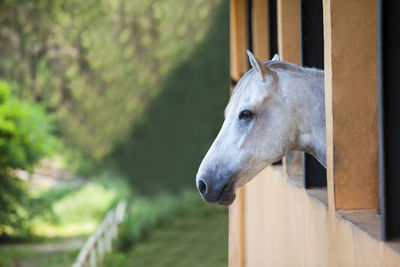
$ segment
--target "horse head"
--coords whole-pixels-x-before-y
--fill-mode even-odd
[[[281,159],[284,155],[295,148],[298,137],[298,128],[296,117],[288,104],[285,93],[281,88],[287,83],[283,82],[278,72],[295,66],[288,63],[282,64],[276,54],[270,62],[261,63],[251,52],[247,51],[252,68],[241,78],[233,92],[225,113],[225,120],[219,133],[202,162],[196,177],[197,187],[203,198],[208,202],[229,205],[234,201],[236,189],[250,180],[266,166]]]

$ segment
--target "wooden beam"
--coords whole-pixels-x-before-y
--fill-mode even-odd
[[[251,12],[252,16],[251,18],[252,26],[252,36],[253,52],[256,57],[261,60],[265,61],[269,60],[271,56],[269,53],[270,48],[269,37],[269,33],[268,2],[267,0],[252,0],[252,8]]]
[[[230,0],[230,74],[233,81],[237,82],[243,74],[247,71],[249,66],[247,56],[245,52],[248,48],[249,44],[248,19],[248,1],[244,0]],[[236,193],[236,199],[229,209],[229,267],[245,267],[245,219],[244,215],[245,199],[245,188],[239,188]]]
[[[378,209],[379,204],[378,191],[378,162],[377,97],[377,67],[376,0],[355,1],[339,0],[323,0],[324,13],[325,79],[325,97],[326,119],[328,193],[330,208],[337,210],[364,209]]]
[[[289,62],[298,65],[300,64],[300,5],[299,0],[277,0],[277,9],[278,31],[278,49],[281,60]]]
[[[265,189],[265,185],[263,181],[270,177],[262,177],[260,173],[253,179],[251,183],[246,184],[244,188],[245,192],[245,198],[243,202],[244,228],[245,254],[245,266],[262,266],[263,256],[262,245],[262,234],[265,230],[264,227],[265,222],[263,213],[267,212],[264,208],[262,200]],[[266,61],[270,59],[270,44],[269,5],[269,1],[265,0],[252,0],[251,5],[252,40],[253,52],[256,57],[262,61]]]
[[[248,38],[247,7],[247,0],[231,0],[230,3],[230,58],[231,62],[230,67],[231,78],[237,82],[243,74],[248,70],[249,65],[246,53],[245,52],[248,48]]]
[[[237,189],[236,195],[236,199],[234,203],[229,207],[229,260],[228,258],[229,267],[244,267],[245,265],[245,209],[245,188],[244,187]]]

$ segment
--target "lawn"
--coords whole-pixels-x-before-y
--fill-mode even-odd
[[[129,202],[126,218],[120,229],[120,236],[112,252],[106,259],[104,266],[226,266],[227,262],[228,238],[228,208],[209,204],[203,201],[197,192],[188,190],[174,195],[166,194],[151,198],[128,193],[124,181],[114,176],[113,180],[102,177],[89,181],[78,188],[72,189],[67,186],[44,190],[35,189],[35,194],[39,194],[52,201],[51,220],[43,218],[34,221],[32,230],[35,235],[27,242],[6,244],[0,245],[0,266],[71,266],[88,236],[101,221],[108,209],[114,206],[118,199],[125,197]]]
[[[70,240],[66,239],[62,240],[58,240],[54,243],[29,243],[6,245],[0,245],[0,266],[11,266],[28,267],[35,266],[42,267],[71,266],[74,262],[78,253],[80,244],[85,241],[85,237],[78,238],[74,238]],[[79,245],[78,248],[75,244]],[[49,239],[47,242],[51,242]]]
[[[228,260],[228,208],[209,204],[199,201],[192,201],[191,205],[177,213],[172,219],[165,221],[157,226],[143,239],[131,248],[126,251],[115,252],[107,257],[104,266],[177,266],[227,266]]]

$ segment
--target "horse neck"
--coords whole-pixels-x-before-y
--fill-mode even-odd
[[[300,150],[311,154],[322,164],[326,167],[326,142],[325,127],[324,84],[324,76],[323,71],[302,68],[301,71],[287,75],[288,80],[284,90],[287,90],[286,95],[290,110],[296,116],[295,121],[297,122],[298,134],[297,143],[295,146],[294,150]]]

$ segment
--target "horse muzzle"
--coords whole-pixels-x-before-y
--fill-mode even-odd
[[[235,199],[236,195],[234,185],[228,179],[225,183],[224,180],[226,179],[222,179],[216,182],[212,181],[216,179],[213,179],[210,177],[199,177],[197,180],[197,187],[201,195],[204,200],[210,203],[217,203],[221,205],[228,206],[232,204]]]

